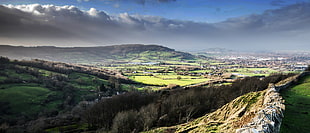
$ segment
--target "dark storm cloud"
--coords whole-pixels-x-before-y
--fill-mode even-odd
[[[25,42],[25,40],[37,45],[43,45],[49,42],[48,44],[61,46],[66,44],[72,46],[99,45],[129,43],[153,43],[160,44],[175,48],[187,48],[224,47],[236,49],[265,48],[271,48],[283,47],[288,48],[302,46],[305,48],[310,40],[310,5],[309,3],[301,3],[274,10],[268,10],[261,14],[255,14],[247,16],[229,19],[225,21],[217,23],[201,23],[189,21],[174,20],[153,16],[131,15],[125,13],[114,16],[109,15],[103,11],[99,11],[93,8],[86,11],[81,10],[73,6],[65,6],[41,5],[36,4],[30,5],[19,5],[15,6],[11,5],[4,6],[0,6],[0,39],[2,43],[20,40],[19,42]]]

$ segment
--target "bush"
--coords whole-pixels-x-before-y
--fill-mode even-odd
[[[150,129],[150,128],[155,126],[157,120],[159,115],[158,113],[158,109],[155,104],[149,104],[149,105],[142,107],[139,111],[138,118],[139,118],[138,120],[140,124],[141,122],[142,127],[141,127],[143,131],[151,130]]]
[[[112,132],[113,133],[129,133],[138,132],[139,125],[138,120],[138,115],[137,111],[130,110],[130,111],[123,112],[119,112],[115,117],[113,121]]]
[[[308,67],[304,70],[306,71],[310,71],[310,65],[308,65]]]
[[[92,107],[85,113],[84,117],[90,127],[95,128],[101,128],[109,130],[111,128],[113,121],[114,117],[120,112],[122,112],[130,110],[138,110],[142,107],[149,104],[154,102],[157,98],[157,94],[153,93],[152,94],[146,93],[132,92],[131,92],[124,94],[111,97],[113,98],[108,98],[104,99]]]

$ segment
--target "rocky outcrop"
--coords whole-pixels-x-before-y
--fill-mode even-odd
[[[310,74],[307,72],[305,72],[298,75],[292,77],[286,78],[288,79],[283,80],[275,85],[274,84],[270,84],[264,97],[263,108],[257,112],[250,122],[244,125],[240,128],[236,130],[236,133],[279,133],[282,120],[283,116],[284,117],[283,113],[285,109],[284,101],[280,95],[279,91],[286,88],[291,85],[295,82],[300,78],[304,76]]]
[[[272,133],[279,132],[280,127],[283,116],[283,112],[285,109],[284,100],[283,102],[282,98],[276,89],[275,85],[270,85],[264,97],[263,107],[265,107],[259,111],[252,120],[251,122],[245,125],[241,128],[236,130],[236,133]]]

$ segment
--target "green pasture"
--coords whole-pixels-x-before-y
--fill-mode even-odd
[[[200,66],[200,64],[198,63],[191,63],[179,61],[165,61],[165,63],[167,63],[175,65],[187,65],[196,66]]]
[[[196,73],[208,73],[213,71],[211,70],[194,70],[189,72]]]
[[[106,85],[108,84],[106,80],[98,78],[98,77],[91,75],[81,73],[75,73],[77,72],[72,73],[68,75],[69,81],[73,87],[79,88],[83,90],[96,90],[98,86],[100,86],[102,84],[106,84]]]
[[[37,70],[44,76],[60,75],[65,76],[67,75],[59,73],[46,70],[40,69]],[[33,68],[36,69],[38,68]]]
[[[192,76],[188,76],[178,75],[174,74],[164,75],[157,74],[155,77],[163,79],[177,79],[179,77],[182,79],[200,79],[204,77]]]
[[[15,71],[17,70],[11,69],[7,69],[3,71],[9,77],[0,76],[0,82],[9,79],[13,79],[18,78],[26,82],[23,83],[10,83],[0,84],[0,102],[6,103],[9,108],[4,108],[13,115],[2,116],[11,119],[15,119],[21,116],[29,116],[29,118],[35,117],[39,112],[48,112],[53,110],[57,110],[58,106],[63,103],[63,96],[66,90],[62,91],[52,91],[43,84],[31,83],[32,79],[38,78],[33,76],[28,73],[19,73]],[[99,78],[95,76],[81,73],[72,73],[68,75],[58,73],[37,68],[29,67],[29,69],[33,69],[37,70],[43,76],[61,75],[68,77],[69,81],[67,83],[72,86],[76,88],[80,88],[80,90],[76,90],[72,92],[74,96],[74,102],[78,102],[83,99],[83,97],[87,96],[96,95],[88,90],[94,90],[102,84],[107,84],[107,81]]]
[[[15,70],[9,69],[5,71],[4,71],[6,75],[7,73],[8,77],[13,78],[18,78],[24,80],[28,80],[33,79],[35,78],[31,75],[26,73],[17,73]]]
[[[229,71],[246,72],[250,72],[259,71],[264,71],[268,72],[272,73],[270,72],[275,72],[277,71],[270,68],[240,68],[238,69],[226,69]]]
[[[38,113],[43,110],[47,110],[56,109],[56,107],[62,102],[60,101],[55,101],[46,103],[43,101],[49,98],[47,97],[54,96],[59,96],[59,92],[55,92],[48,90],[50,89],[45,88],[38,84],[7,84],[3,85],[0,85],[0,101],[3,102],[9,102],[10,112],[14,114],[30,116],[36,115]]]
[[[7,79],[7,77],[1,76],[0,77],[0,81],[2,81],[6,79]]]
[[[225,65],[225,63],[217,62],[211,62],[210,65]]]
[[[270,68],[241,68],[239,69],[227,69],[227,71],[233,73],[237,73],[242,74],[248,76],[267,76],[271,74],[272,73],[277,72],[277,71]]]
[[[138,82],[145,83],[143,84],[158,85],[163,85],[176,84],[182,86],[191,85],[189,84],[194,84],[207,81],[210,79],[202,78],[200,78],[194,77],[198,79],[185,78],[186,77],[185,75],[183,79],[181,75],[181,79],[179,80],[173,75],[174,76],[167,76],[166,75],[167,79],[164,79],[152,76],[135,76],[129,77],[132,79]],[[167,78],[169,77],[169,79]]]
[[[282,91],[281,94],[285,100],[286,109],[284,114],[284,118],[282,122],[281,129],[280,133],[289,133],[296,132],[303,133],[310,132],[310,80],[310,75],[308,75],[300,80],[299,84],[292,87],[288,89]]]
[[[112,67],[100,67],[102,68],[114,70],[142,70],[157,69],[167,69],[169,68],[165,66],[151,65],[137,65],[133,64],[131,65],[125,64],[127,65],[121,64],[116,65],[118,66]]]

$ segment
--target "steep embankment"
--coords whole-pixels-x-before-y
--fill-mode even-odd
[[[279,132],[285,106],[284,107],[284,102],[278,91],[287,87],[291,85],[297,79],[301,76],[297,75],[281,81],[275,85],[271,83],[266,90],[257,92],[252,92],[239,97],[227,104],[222,107],[214,112],[210,113],[191,122],[175,126],[159,128],[149,131],[149,133],[162,132],[236,132],[240,133],[255,132]]]
[[[108,62],[123,61],[129,62],[132,61],[143,61],[166,60],[194,59],[195,58],[192,54],[176,51],[173,49],[158,45],[153,45],[131,44],[126,45],[103,46],[101,47],[54,47],[50,46],[38,47],[30,47],[16,46],[0,45],[0,56],[6,56],[10,58],[19,59],[33,59],[33,58],[46,60],[66,62],[73,63],[87,63],[91,64]]]

